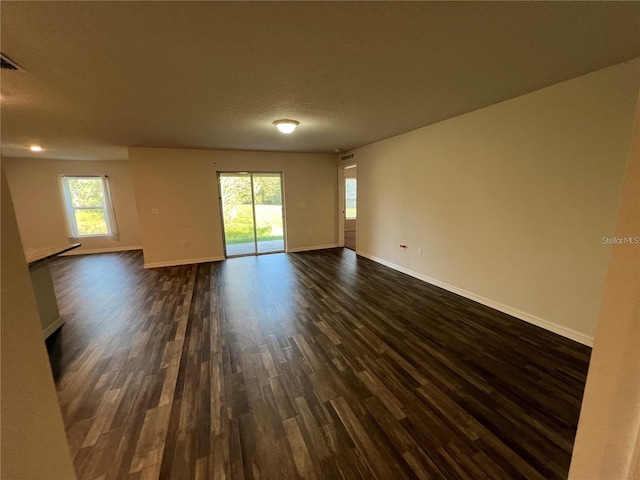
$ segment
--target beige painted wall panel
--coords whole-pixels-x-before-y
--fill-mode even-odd
[[[609,68],[443,122],[357,149],[359,189],[358,247],[359,251],[506,307],[588,337],[594,336],[610,250],[600,239],[613,232],[640,78],[640,60]],[[405,252],[399,248],[400,242],[410,246]]]
[[[3,166],[2,172],[1,229],[1,314],[2,318],[0,363],[1,379],[1,439],[1,458],[0,477],[4,479],[58,479],[67,480],[75,478],[60,410],[45,346],[35,300],[19,234]]]
[[[217,171],[282,171],[284,180],[285,212],[287,249],[294,249],[336,244],[336,231],[337,191],[335,157],[331,155],[148,148],[130,148],[129,153],[137,201],[145,260],[145,264],[180,263],[218,259],[224,256],[217,178]],[[151,214],[154,208],[160,209],[160,215]],[[189,244],[183,247],[183,239]]]
[[[98,249],[104,249],[136,247],[141,245],[137,214],[129,164],[127,161],[75,161],[21,158],[17,159],[8,159],[2,158],[14,201],[18,223],[25,248],[37,248],[70,243],[66,226],[64,209],[57,177],[58,174],[78,175],[108,175],[119,233],[118,237],[94,237],[77,240],[83,245],[73,253]]]
[[[594,347],[591,360],[569,476],[571,480],[591,479],[596,480],[618,479],[633,480],[640,478],[640,242],[640,217],[640,101],[638,103],[633,136],[616,229],[613,238],[630,239],[628,243],[614,244],[612,251]]]

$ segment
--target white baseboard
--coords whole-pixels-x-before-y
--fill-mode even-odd
[[[289,253],[294,253],[308,251],[325,249],[336,248],[338,247],[338,244],[333,243],[335,244],[318,245],[314,246],[300,247],[292,248],[288,248],[286,252]]]
[[[160,262],[154,262],[144,263],[144,269],[154,268],[174,266],[187,265],[210,262],[221,261],[225,260],[225,256],[217,256],[213,257],[206,257],[191,259],[185,259],[175,260]]]
[[[61,255],[62,256],[83,255],[88,254],[107,253],[124,251],[137,250],[141,250],[143,249],[142,245],[132,245],[134,246],[110,247],[106,248],[90,249],[83,250],[77,249],[72,250]]]
[[[46,339],[54,332],[59,328],[65,323],[63,318],[60,315],[57,320],[50,324],[48,327],[43,330],[43,338]]]
[[[594,338],[586,334],[541,318],[506,305],[486,298],[468,291],[427,276],[364,252],[358,251],[357,254],[405,274],[477,302],[484,305],[512,316],[521,320],[532,324],[587,346],[592,347]]]

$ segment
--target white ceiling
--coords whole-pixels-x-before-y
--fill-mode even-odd
[[[1,118],[3,156],[75,159],[127,159],[127,146],[144,146],[314,152],[347,150],[530,92],[640,55],[640,2],[510,2],[351,2],[1,2],[1,51],[27,70],[22,72],[1,71]],[[280,135],[271,123],[282,117],[300,120],[300,128],[291,136]],[[36,155],[26,148],[36,142],[46,150]]]

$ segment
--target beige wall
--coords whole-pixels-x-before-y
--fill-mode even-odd
[[[145,148],[130,148],[129,153],[135,189],[146,267],[223,259],[224,255],[217,178],[217,171],[282,171],[284,179],[286,238],[288,251],[335,246],[336,238],[337,189],[335,155],[325,155],[257,152]],[[152,208],[160,208],[160,215],[152,215]],[[185,239],[189,245],[182,246]]]
[[[134,248],[141,246],[137,213],[128,161],[75,161],[21,158],[17,159],[2,159],[14,201],[18,224],[25,248],[33,248],[56,245],[64,245],[70,242],[66,227],[64,210],[57,178],[57,174],[82,175],[108,175],[119,234],[115,237],[92,237],[79,240],[82,246],[73,253]]]
[[[2,177],[1,226],[1,310],[2,322],[0,347],[1,417],[1,460],[0,477],[4,479],[57,479],[66,480],[75,478],[68,449],[62,419],[31,285],[3,167]]]
[[[602,245],[601,238],[613,232],[629,143],[640,74],[639,59],[593,73],[418,130],[354,150],[358,163],[358,252],[409,273],[575,339],[589,344],[594,334],[611,247]],[[409,245],[405,252],[398,245],[402,243]]]
[[[640,244],[631,242],[613,245],[594,347],[592,354],[569,477],[573,480],[591,479],[598,480],[621,479],[628,480],[640,478]],[[612,237],[640,239],[640,101],[636,113],[633,141],[631,145],[616,229]]]

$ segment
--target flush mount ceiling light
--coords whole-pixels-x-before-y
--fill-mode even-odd
[[[39,152],[43,150],[43,148],[41,146],[37,145],[33,145],[29,147],[31,151],[35,152]]]
[[[288,134],[292,133],[296,128],[299,124],[299,122],[295,120],[287,119],[280,119],[282,120],[277,120],[272,123],[278,128],[281,133]]]

